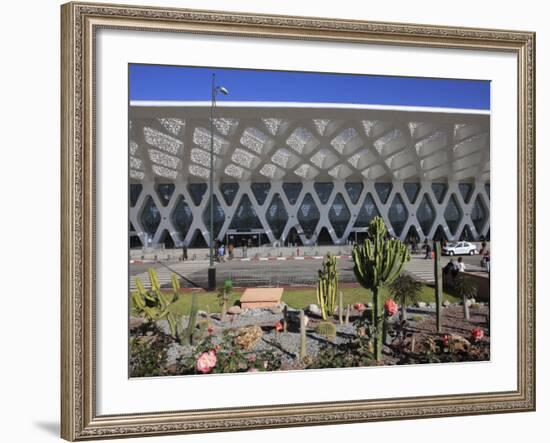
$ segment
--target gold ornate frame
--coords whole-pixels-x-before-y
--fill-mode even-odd
[[[62,74],[62,195],[61,226],[62,250],[61,411],[61,436],[70,441],[113,437],[205,432],[433,417],[527,411],[535,410],[535,34],[530,32],[479,29],[312,18],[99,4],[70,3],[62,6],[61,70]],[[98,416],[95,410],[94,329],[95,259],[94,68],[94,35],[98,28],[215,34],[222,35],[420,46],[435,48],[456,48],[512,52],[517,55],[518,83],[518,342],[518,378],[516,391],[504,392],[305,404]]]

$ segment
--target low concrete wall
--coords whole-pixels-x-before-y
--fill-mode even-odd
[[[482,302],[490,302],[490,281],[489,274],[484,272],[464,272],[464,275],[473,280],[477,286],[478,290],[476,300]],[[443,279],[444,287],[445,291],[451,294],[455,294],[453,279],[449,273],[448,275],[444,275]]]

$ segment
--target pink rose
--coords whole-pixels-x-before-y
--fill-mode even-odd
[[[473,329],[472,328],[471,334],[472,340],[475,342],[479,342],[484,336],[484,332],[481,328],[477,327]]]
[[[387,299],[384,305],[384,309],[387,315],[390,316],[394,315],[398,310],[398,305],[391,299]]]
[[[354,309],[361,312],[365,310],[366,308],[364,304],[362,303],[355,303],[353,306]]]
[[[256,356],[255,354],[251,354],[247,356],[247,360],[252,363],[256,361]]]
[[[216,366],[217,360],[216,353],[214,350],[210,350],[210,351],[202,353],[198,358],[196,364],[196,370],[204,374],[209,373]]]
[[[283,325],[281,321],[278,321],[275,325],[275,329],[278,333],[279,332],[283,330]]]

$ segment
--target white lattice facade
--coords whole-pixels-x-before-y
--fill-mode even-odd
[[[445,112],[317,107],[251,106],[234,104],[217,109],[214,127],[215,239],[226,240],[231,235],[249,232],[258,235],[263,243],[344,244],[364,231],[369,220],[376,214],[383,217],[392,235],[404,239],[414,236],[418,238],[476,239],[488,237],[490,200],[489,183],[489,116],[481,113]],[[135,242],[150,246],[162,244],[195,246],[209,241],[209,194],[208,185],[211,139],[208,116],[209,108],[203,104],[140,104],[130,107],[130,230]]]

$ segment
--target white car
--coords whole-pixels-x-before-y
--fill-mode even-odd
[[[477,249],[475,245],[464,241],[458,242],[452,242],[448,244],[442,248],[442,254],[451,256],[456,255],[474,255],[478,253]]]

